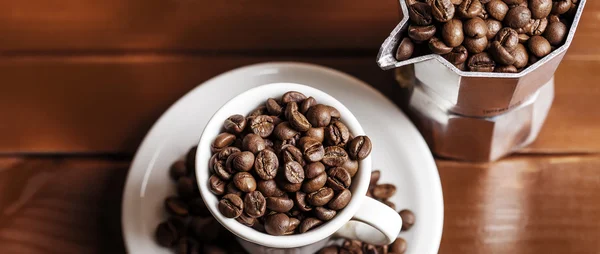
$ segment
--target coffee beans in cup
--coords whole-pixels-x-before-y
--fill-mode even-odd
[[[211,146],[212,156],[208,166],[211,173],[208,184],[210,191],[219,198],[218,209],[223,216],[236,220],[242,224],[272,235],[286,235],[302,233],[312,230],[335,217],[339,211],[345,208],[351,199],[352,177],[359,171],[358,162],[371,154],[372,144],[368,136],[354,136],[343,122],[339,111],[332,106],[321,104],[315,99],[295,91],[290,91],[277,98],[270,98],[247,116],[236,114],[224,119],[223,132],[215,137]],[[173,166],[172,173],[173,178],[181,175],[183,171],[180,164]],[[436,19],[444,19],[444,14],[439,12],[434,13]]]
[[[398,44],[396,54],[396,60],[402,61],[418,56],[430,54],[436,54],[440,55],[457,68],[464,71],[518,73],[548,55],[555,49],[563,44],[578,6],[578,1],[574,0],[463,0],[406,0],[408,7],[409,25],[405,34]]]

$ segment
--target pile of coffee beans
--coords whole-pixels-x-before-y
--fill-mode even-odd
[[[290,91],[277,99],[271,98],[247,116],[233,115],[226,119],[223,126],[224,131],[215,138],[211,146],[213,155],[208,166],[212,174],[209,179],[209,190],[220,198],[218,209],[225,217],[235,219],[244,225],[272,235],[287,235],[307,232],[334,218],[338,212],[350,202],[352,194],[350,190],[352,179],[359,169],[359,162],[370,154],[372,145],[370,139],[366,136],[353,137],[346,125],[341,120],[340,112],[334,107],[320,104],[312,97],[307,97],[300,92]]]
[[[557,47],[561,46],[564,42],[577,9],[578,0],[416,0],[407,0],[410,24],[404,38],[400,42],[397,49],[396,57],[398,61],[406,60],[412,57],[434,53],[442,56],[459,69],[464,71],[518,73],[547,55]]]

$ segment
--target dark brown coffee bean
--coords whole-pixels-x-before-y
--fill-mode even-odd
[[[559,21],[557,22],[553,22],[549,24],[548,25],[545,31],[544,36],[552,46],[559,46],[563,44],[567,35],[568,31],[568,30],[567,26],[563,23]]]
[[[502,28],[503,26],[501,22],[493,19],[488,19],[486,20],[485,21],[487,26],[487,30],[488,32],[486,36],[486,37],[488,40],[492,40]]]
[[[405,252],[407,249],[407,242],[402,238],[397,238],[389,247],[389,252],[392,253],[396,253],[400,254],[405,253]]]
[[[175,227],[171,223],[167,222],[161,222],[157,227],[155,234],[156,239],[159,245],[166,247],[171,247],[178,241],[179,237],[179,236]]]
[[[330,112],[330,114],[332,118],[332,120],[339,120],[341,118],[341,114],[340,113],[336,108],[331,106],[327,106]]]
[[[550,44],[544,37],[540,36],[532,36],[528,42],[528,47],[530,52],[535,56],[541,58],[547,55],[551,52],[551,46]]]
[[[185,216],[170,216],[167,221],[172,225],[173,225],[178,234],[180,238],[185,238],[188,234],[188,229],[190,225],[190,222],[189,217]]]
[[[386,200],[393,196],[395,194],[396,190],[396,186],[391,184],[377,184],[373,189],[373,195],[376,199],[381,200]]]
[[[472,38],[469,37],[465,38],[464,43],[463,43],[468,52],[472,54],[478,54],[482,52],[487,48],[488,44],[488,42],[487,37],[476,38]]]
[[[270,116],[273,120],[273,125],[276,126],[283,122],[283,121],[280,117],[276,116]]]
[[[187,199],[199,196],[199,193],[197,185],[195,179],[194,179],[190,177],[180,177],[178,181],[177,182],[177,192],[179,196],[185,199]]]
[[[303,114],[298,111],[298,106],[296,102],[289,102],[285,110],[285,115],[288,120],[291,127],[298,131],[303,132],[307,131],[311,126],[310,122],[307,119]]]
[[[314,162],[306,165],[304,169],[305,171],[305,177],[309,179],[315,178],[325,172],[325,166],[320,162]]]
[[[190,247],[188,244],[189,240],[188,239],[184,237],[185,238],[180,238],[175,247],[176,254],[188,254],[189,248]]]
[[[251,217],[257,218],[263,216],[266,210],[266,201],[264,197],[260,191],[252,191],[254,192],[247,193],[244,198],[244,212]]]
[[[243,150],[253,152],[251,153],[256,154],[266,148],[266,146],[265,142],[263,138],[256,134],[250,133],[244,137],[242,147],[243,145]]]
[[[282,213],[275,213],[277,214],[270,215],[266,217],[265,222],[265,229],[268,234],[275,235],[275,236],[284,235],[287,231],[289,227],[289,217],[286,215]]]
[[[323,221],[328,221],[332,219],[336,216],[337,212],[334,210],[329,209],[322,207],[317,207],[313,210],[315,215],[318,219],[319,219]]]
[[[300,223],[300,220],[296,218],[290,217],[289,218],[289,223],[287,231],[286,230],[285,235],[289,235],[294,234]]]
[[[254,165],[255,159],[255,158],[254,154],[248,151],[243,151],[245,152],[241,152],[233,154],[228,158],[227,163],[228,165],[230,160],[231,160],[231,165],[234,170],[241,171],[250,171]]]
[[[320,250],[319,251],[317,254],[338,254],[339,247],[335,245],[332,245],[325,247]]]
[[[409,36],[413,41],[418,43],[427,41],[432,38],[435,34],[436,33],[436,29],[435,25],[423,26],[416,26],[410,25],[409,28],[408,34]]]
[[[454,65],[456,68],[462,71],[466,71],[467,69],[466,62],[461,63],[463,64]]]
[[[531,11],[533,20],[534,19],[540,19],[545,18],[551,13],[552,7],[552,0],[529,0],[529,6],[528,6]]]
[[[357,173],[359,166],[359,165],[358,161],[349,159],[347,159],[341,167],[342,167],[347,170],[351,177],[352,177]]]
[[[500,21],[504,20],[505,17],[509,9],[508,5],[504,2],[501,0],[492,0],[486,4],[486,8],[489,15],[493,18]]]
[[[328,177],[326,173],[322,172],[321,174],[313,178],[304,181],[302,185],[302,190],[307,193],[310,193],[318,190],[324,186],[325,186]]]
[[[215,245],[209,244],[205,244],[207,245],[203,245],[201,254],[202,253],[207,254],[227,254],[227,251],[223,248]]]
[[[527,7],[519,6],[517,7],[511,8],[507,13],[505,19],[504,18],[504,23],[508,26],[515,29],[524,27],[530,22],[531,18],[531,12]]]
[[[340,121],[333,121],[330,125],[325,128],[325,141],[328,145],[332,146],[336,145],[343,146],[349,141],[350,133],[346,125]]]
[[[219,177],[213,174],[209,179],[209,188],[212,193],[218,196],[222,195],[225,193],[226,183]]]
[[[236,218],[236,222],[237,221],[242,224],[246,226],[251,227],[255,224],[257,220],[256,219],[249,216],[244,213],[243,213],[238,217]]]
[[[286,104],[290,102],[294,102],[299,103],[306,99],[307,97],[303,94],[299,92],[295,91],[289,91],[284,94],[281,99],[284,104]]]
[[[506,4],[511,5],[518,5],[522,4],[527,0],[503,0]]]
[[[281,157],[285,164],[286,163],[292,161],[298,162],[301,166],[307,165],[303,158],[302,152],[296,147],[292,145],[285,145],[281,148],[280,155]]]
[[[218,236],[218,233],[224,228],[220,224],[215,218],[211,216],[206,218],[196,217],[192,217],[190,225],[190,230],[196,237],[200,241],[205,242],[211,242],[215,241]]]
[[[499,41],[494,41],[491,46],[489,50],[491,54],[496,62],[502,65],[511,65],[515,62],[515,58],[514,57],[509,50],[501,45]]]
[[[401,61],[402,61],[406,60],[410,58],[414,52],[414,43],[408,38],[403,38],[399,44],[399,45],[396,52],[396,60]]]
[[[446,45],[443,41],[438,38],[434,36],[430,39],[428,44],[429,48],[431,51],[432,52],[439,55],[443,55],[448,53],[452,51],[453,48]]]
[[[287,181],[294,184],[301,183],[302,183],[305,177],[304,174],[304,170],[302,166],[298,162],[294,161],[290,161],[284,164],[283,170],[284,176]]]
[[[273,131],[275,126],[273,124],[273,120],[270,116],[266,115],[260,115],[250,119],[250,129],[253,133],[258,135],[263,138],[265,138],[269,136]]]
[[[211,151],[214,152],[218,152],[222,150],[223,148],[227,147],[232,144],[235,140],[236,139],[235,135],[225,132],[218,135],[217,136],[211,145]]]
[[[570,0],[554,0],[552,4],[551,14],[561,15],[565,13],[570,9],[572,5],[572,1]]]
[[[307,111],[306,116],[307,119],[313,127],[323,127],[328,126],[331,120],[331,111],[330,107],[327,106],[322,104],[317,104],[312,107]]]
[[[394,203],[387,200],[382,202],[385,204],[386,204],[386,205],[394,210],[396,210],[396,207]]]
[[[317,140],[310,137],[304,137],[299,140],[298,144],[305,159],[310,162],[315,162],[319,161],[323,158],[324,154],[324,148],[322,143]]]
[[[190,172],[189,172],[185,162],[183,161],[177,161],[171,165],[170,170],[169,172],[171,177],[173,180],[177,180],[181,177],[188,176]]]
[[[380,249],[384,247],[383,246],[376,246],[371,244],[363,243],[362,246],[362,253],[367,254],[380,254]],[[386,250],[387,248],[387,246],[385,246]],[[387,251],[386,252],[387,254]]]
[[[307,198],[309,203],[314,206],[322,206],[326,204],[333,198],[335,194],[332,188],[324,187],[322,188],[309,194],[308,194]]]
[[[350,175],[344,168],[340,167],[336,167],[332,168],[327,171],[328,177],[327,182],[327,186],[332,188],[335,191],[342,191],[345,189],[349,188],[351,184],[351,177]]]
[[[483,6],[479,0],[463,0],[461,4],[457,7],[456,11],[458,15],[464,18],[474,18],[479,16],[483,9]]]
[[[305,136],[314,138],[316,140],[322,143],[324,140],[325,133],[324,129],[325,129],[324,127],[320,127],[314,128],[315,127],[311,128],[305,133]]]
[[[241,115],[237,114],[231,116],[224,121],[224,129],[228,132],[234,134],[238,134],[244,131],[244,130],[246,126],[246,118]]]
[[[375,170],[371,172],[371,174],[369,186],[372,187],[376,186],[380,178],[381,174],[380,170]]]
[[[222,215],[228,218],[236,218],[241,215],[244,209],[244,204],[242,200],[239,196],[232,194],[227,194],[219,201],[218,208]]]
[[[361,242],[357,240],[352,240],[346,239],[348,240],[345,240],[342,246],[342,251],[339,252],[343,253],[358,253],[362,254],[362,242]],[[348,251],[346,252],[342,252],[343,250]]]
[[[191,148],[186,155],[186,160],[185,160],[187,168],[189,171],[190,172],[195,172],[196,165],[195,164],[196,160],[195,160],[197,148],[197,146],[195,146]]]
[[[312,97],[309,97],[303,101],[302,102],[299,106],[299,112],[303,114],[306,114],[309,108],[317,104],[317,100]]]
[[[236,187],[234,182],[233,181],[228,183],[227,184],[225,188],[225,194],[234,194],[239,196],[243,196],[244,192],[243,192]]]
[[[517,73],[519,72],[517,68],[515,66],[511,65],[503,65],[499,66],[496,66],[494,71],[496,72],[503,73]]]
[[[352,195],[351,191],[347,189],[344,190],[336,194],[328,204],[328,208],[335,210],[340,210],[346,207],[349,203],[351,201]]]
[[[299,191],[293,194],[293,198],[297,208],[301,211],[304,212],[308,212],[312,210],[314,208],[308,203],[307,198],[307,194]]]
[[[294,138],[295,136],[299,134],[299,132],[294,129],[290,126],[289,122],[282,122],[276,126],[273,132],[273,135],[280,140],[286,140]]]
[[[290,211],[293,207],[294,206],[294,202],[293,200],[286,197],[267,197],[266,200],[266,204],[267,208],[271,210],[276,212],[283,213]]]
[[[524,44],[522,43],[527,43],[527,42],[530,38],[530,36],[526,34],[520,34],[518,35],[519,41],[519,43]]]
[[[430,2],[432,15],[437,21],[442,22],[446,22],[450,20],[454,17],[455,12],[455,8],[454,6],[450,0],[431,0]]]
[[[240,172],[236,174],[235,174],[233,178],[233,181],[235,185],[240,191],[245,192],[252,192],[256,190],[256,182],[254,178],[250,173],[246,172]]]
[[[516,48],[514,49],[512,53],[516,61],[512,64],[518,69],[525,67],[528,64],[529,60],[529,55],[527,51],[527,50],[523,44],[518,44]]]
[[[265,105],[267,110],[270,115],[276,116],[280,115],[283,111],[283,109],[279,103],[274,99],[272,98],[267,99],[267,100]]]
[[[408,7],[409,11],[409,17],[413,24],[422,26],[431,24],[433,20],[431,6],[425,3],[418,2]]]
[[[264,105],[258,107],[249,114],[248,117],[255,117],[261,115],[266,115],[269,113]]]
[[[275,180],[259,180],[257,183],[257,190],[261,192],[265,197],[279,197],[284,195],[286,193],[282,191],[282,190],[278,188],[276,183]]]
[[[188,206],[184,201],[177,197],[167,197],[164,203],[166,209],[171,215],[178,216],[186,216],[190,213],[189,212]]]
[[[411,211],[406,209],[399,212],[399,214],[402,219],[402,231],[405,231],[410,229],[414,224],[416,219],[414,213]]]
[[[457,19],[453,19],[445,23],[442,29],[442,37],[447,46],[452,47],[457,47],[461,45],[464,39],[463,26],[463,24],[461,20]]]
[[[324,156],[322,160],[322,163],[328,166],[333,167],[342,166],[348,158],[348,154],[347,153],[343,148],[336,146],[330,146],[325,148],[325,152]]]
[[[371,140],[366,136],[358,136],[351,140],[351,141],[348,145],[348,154],[351,159],[358,160],[362,160],[366,158],[371,152],[372,147]]]
[[[469,19],[465,22],[463,26],[464,34],[469,37],[473,38],[477,38],[486,37],[487,35],[487,25],[484,20],[478,17],[477,17]]]
[[[235,147],[233,147],[229,146],[231,147],[226,147],[221,150],[218,154],[217,159],[222,161],[225,162],[229,157],[231,155],[238,152],[241,152],[241,150]]]
[[[443,56],[444,58],[454,65],[460,64],[465,62],[466,61],[468,57],[468,53],[465,47],[464,46],[460,46],[455,48],[451,51],[451,52]]]
[[[527,34],[531,36],[538,35],[542,35],[545,31],[548,25],[548,21],[545,17],[544,19],[535,19],[537,20],[532,19],[531,22],[532,24],[528,28]]]
[[[498,41],[501,46],[505,47],[507,51],[511,52],[515,49],[519,42],[518,34],[514,29],[506,27],[506,28],[501,29],[498,33],[496,37],[496,41]]]
[[[302,221],[298,229],[299,233],[304,233],[308,231],[312,230],[318,227],[323,224],[323,221],[320,220],[316,218],[310,217],[308,217]]]
[[[277,174],[277,170],[279,166],[279,161],[275,153],[271,151],[267,150],[263,150],[257,154],[255,159],[254,166],[256,173],[261,179],[265,180],[269,180],[274,179]]]
[[[488,53],[478,53],[480,54],[472,55],[467,64],[468,67],[470,71],[481,72],[493,72],[494,69],[496,64],[495,63],[489,55]]]
[[[285,176],[282,175],[284,174],[279,174],[277,178],[276,177],[276,181],[278,185],[283,191],[288,192],[294,192],[299,191],[302,187],[302,183],[290,183],[287,179],[286,181]]]
[[[205,203],[201,197],[200,197],[192,199],[188,204],[190,214],[193,215],[204,217],[210,216],[210,212],[207,207]]]
[[[224,180],[230,180],[233,172],[227,170],[226,166],[226,162],[222,160],[219,160],[213,163],[213,170],[215,174],[219,177]]]

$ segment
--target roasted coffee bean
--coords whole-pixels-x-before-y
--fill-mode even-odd
[[[317,218],[323,221],[328,221],[332,219],[336,216],[337,212],[334,210],[329,209],[322,207],[317,207],[314,209],[314,213]]]
[[[179,196],[185,199],[187,199],[198,196],[199,194],[198,188],[195,180],[190,177],[180,177],[178,181],[177,182],[177,192]]]
[[[307,193],[310,193],[318,190],[324,186],[326,184],[328,175],[324,172],[321,173],[321,174],[311,179],[305,180],[302,184],[302,190]]]
[[[572,1],[570,0],[554,0],[552,4],[551,14],[561,15],[565,13],[570,9],[572,5]]]
[[[501,0],[492,0],[486,4],[486,8],[489,15],[493,18],[500,21],[504,20],[505,17],[509,9],[508,5],[504,2]]]
[[[186,155],[186,164],[187,168],[192,174],[194,173],[196,168],[195,165],[196,159],[195,161],[196,156],[197,146],[195,146],[191,148]]]
[[[497,20],[492,19],[489,19],[485,20],[487,26],[487,30],[488,32],[486,36],[486,37],[488,40],[492,40],[502,28],[503,26],[501,22]]]
[[[219,177],[224,180],[230,180],[232,176],[233,171],[228,171],[225,164],[226,164],[226,162],[221,160],[219,160],[215,162],[213,168],[215,174]]]
[[[274,179],[277,174],[277,170],[279,166],[279,161],[275,153],[271,151],[267,150],[263,150],[258,153],[255,159],[254,166],[256,173],[261,179],[265,180],[269,180]]]
[[[396,207],[394,203],[387,200],[382,202],[385,204],[386,204],[386,205],[394,210],[396,210]]]
[[[357,240],[347,240],[349,239],[345,240],[342,246],[342,250],[348,251],[342,253],[363,253],[362,250],[362,242],[361,242]]]
[[[232,181],[227,184],[225,188],[225,194],[234,194],[239,196],[243,196],[244,192],[243,192],[237,188],[234,182]]]
[[[488,46],[488,41],[486,37],[476,38],[472,38],[469,37],[465,38],[464,43],[463,43],[468,52],[472,54],[477,54],[483,52]]]
[[[544,36],[552,46],[560,46],[564,41],[568,32],[568,30],[567,26],[563,23],[559,21],[557,22],[553,22],[549,24],[548,25],[544,33]]]
[[[289,223],[287,231],[286,230],[285,235],[289,235],[294,234],[300,223],[300,221],[299,219],[290,217],[289,219]]]
[[[463,42],[464,38],[463,25],[462,21],[458,19],[452,19],[444,24],[442,30],[442,37],[447,46],[452,47],[456,47],[460,46]]]
[[[284,164],[283,170],[283,174],[286,180],[290,183],[297,184],[297,183],[301,183],[303,182],[305,177],[304,174],[304,170],[302,166],[298,162],[294,161],[288,161],[288,162]]]
[[[263,138],[270,136],[274,129],[273,119],[270,116],[266,115],[258,115],[260,116],[253,117],[250,122],[250,129],[253,133],[258,135]]]
[[[502,65],[511,65],[515,62],[515,58],[514,57],[508,49],[501,45],[499,41],[493,41],[489,51],[493,57],[496,62]]]
[[[309,179],[315,178],[325,172],[325,166],[320,162],[314,162],[308,164],[304,167],[305,173],[305,177]]]
[[[181,177],[188,176],[190,172],[189,172],[185,162],[183,161],[177,161],[171,165],[170,170],[169,172],[171,177],[173,180],[177,180]]]
[[[335,245],[331,245],[321,249],[318,253],[319,254],[338,254],[339,248],[339,247]]]
[[[219,222],[211,216],[210,217],[204,218],[197,217],[193,217],[190,224],[190,231],[193,232],[197,239],[205,243],[211,242],[215,241],[219,234],[223,229]]]
[[[274,116],[278,116],[279,115],[283,112],[283,108],[281,106],[275,99],[271,98],[268,98],[266,102],[266,108],[269,114]]]
[[[282,97],[282,102],[286,104],[290,102],[294,102],[299,103],[306,99],[307,97],[303,94],[299,92],[295,91],[288,91],[290,92],[286,92]]]
[[[319,161],[323,158],[324,154],[324,148],[322,143],[317,140],[310,137],[304,137],[299,140],[299,145],[302,153],[305,159],[310,162],[315,162]]]
[[[551,52],[551,46],[549,42],[544,37],[540,36],[532,36],[528,42],[528,47],[530,52],[535,56],[541,58],[547,55]]]
[[[526,48],[523,44],[518,44],[516,48],[514,49],[512,53],[516,61],[512,64],[518,69],[523,68],[528,64],[529,60],[529,55]]]
[[[217,136],[211,145],[211,151],[214,152],[218,152],[222,150],[223,148],[227,147],[235,142],[236,136],[230,133],[225,132],[218,135]]]
[[[223,248],[215,245],[209,244],[205,244],[207,245],[203,245],[201,254],[202,253],[209,254],[227,254],[227,251]]]
[[[517,7],[511,8],[507,13],[505,18],[504,19],[504,23],[508,26],[515,29],[524,27],[530,22],[531,18],[531,12],[527,7],[519,6]]]
[[[244,137],[242,147],[243,145],[243,150],[253,152],[251,153],[256,154],[266,148],[266,146],[265,142],[263,138],[256,134],[250,133]]]
[[[303,114],[298,111],[298,106],[296,102],[289,102],[286,107],[285,112],[286,118],[287,118],[291,127],[298,131],[303,132],[307,131],[311,126],[310,122],[307,119]]]
[[[370,177],[370,181],[369,186],[372,187],[376,186],[381,176],[381,174],[380,170],[374,170],[373,172],[372,170]]]
[[[518,71],[518,69],[513,65],[502,65],[500,66],[496,66],[494,71],[496,72],[503,73],[517,73]]]
[[[280,140],[286,140],[294,138],[295,136],[299,134],[299,132],[294,129],[290,126],[289,122],[282,122],[276,126],[273,132],[273,135]]]
[[[322,127],[316,127],[318,128],[312,127],[314,128],[310,128],[305,134],[305,136],[314,138],[316,140],[322,143],[324,140],[325,133],[324,129],[326,128]]]
[[[265,222],[265,229],[268,234],[275,235],[275,236],[284,235],[287,231],[289,227],[289,217],[283,213],[275,213],[277,214],[270,215],[266,217]]]
[[[249,117],[255,117],[260,115],[264,115],[268,114],[268,112],[265,106],[259,106],[259,107],[252,111],[248,116]]]
[[[204,217],[210,216],[210,212],[206,206],[206,205],[202,198],[198,197],[193,199],[188,203],[189,211],[190,214],[199,216]]]
[[[502,0],[509,5],[518,5],[522,4],[527,0]]]
[[[411,40],[410,38],[403,38],[401,42],[400,42],[396,52],[396,58],[398,61],[402,61],[406,60],[410,58],[414,52],[414,44]]]
[[[529,60],[528,65],[532,65],[538,62],[539,60],[539,58],[534,55],[530,55],[529,58]]]
[[[483,9],[483,6],[479,0],[463,0],[461,4],[457,7],[456,11],[458,15],[464,18],[474,18],[479,16]]]
[[[454,17],[455,12],[455,8],[451,1],[449,0],[430,0],[431,10],[432,15],[437,21],[442,22],[446,22],[450,20]]]
[[[484,20],[478,17],[477,17],[469,19],[465,22],[463,26],[464,34],[469,37],[473,38],[477,38],[486,37],[487,35],[487,25]]]
[[[224,125],[223,126],[226,131],[233,134],[238,134],[243,132],[246,126],[246,118],[241,115],[237,114],[231,116],[224,121]]]
[[[297,208],[301,211],[304,212],[308,212],[312,210],[313,208],[308,202],[306,199],[307,199],[307,194],[303,192],[297,191],[299,192],[294,193],[293,198]]]
[[[332,188],[324,187],[322,188],[309,194],[308,194],[307,198],[309,203],[314,206],[322,206],[326,204],[333,198],[335,194]]]
[[[209,188],[212,193],[218,196],[222,195],[225,193],[226,183],[219,177],[213,174],[209,179]]]
[[[267,197],[266,200],[266,204],[267,208],[273,211],[283,213],[290,211],[293,207],[295,202],[291,199],[287,197]]]
[[[349,203],[351,201],[352,195],[351,191],[347,189],[344,190],[336,194],[328,204],[328,208],[335,210],[340,210],[346,207]]]
[[[350,175],[344,168],[340,167],[335,167],[333,168],[332,168],[327,171],[328,177],[326,185],[331,188],[335,191],[342,191],[347,188],[350,187],[351,183],[351,177]]]
[[[452,4],[455,5],[460,5],[461,4],[463,0],[451,0]]]
[[[164,203],[166,209],[171,215],[178,216],[186,216],[189,214],[189,210],[188,206],[184,201],[177,197],[167,197]]]
[[[335,167],[343,165],[348,158],[348,154],[347,153],[343,148],[336,146],[330,146],[325,148],[325,153],[322,162],[324,164],[331,167]]]
[[[189,240],[188,239],[184,237],[185,238],[180,238],[175,247],[176,254],[188,254],[189,248],[188,244]]]
[[[485,20],[489,18],[490,18],[490,17],[485,7],[485,3],[484,2],[480,0],[481,3],[483,7],[481,12],[480,13],[477,17],[481,18],[481,19]]]
[[[459,46],[455,48],[451,51],[451,52],[443,56],[444,58],[454,65],[462,64],[462,63],[466,62],[466,61],[468,57],[468,53],[467,49],[463,46]]]
[[[464,62],[461,64],[455,65],[456,68],[462,71],[466,71],[467,69],[466,62]]]
[[[283,122],[283,121],[280,117],[276,116],[270,116],[273,120],[273,125],[276,126]]]
[[[229,156],[233,154],[241,151],[241,150],[235,147],[233,147],[229,146],[231,147],[226,147],[221,150],[218,154],[217,159],[225,162],[229,157]]]
[[[257,190],[261,192],[265,197],[279,197],[284,195],[286,193],[279,189],[279,188],[276,183],[275,180],[259,180],[257,183]]]
[[[552,7],[552,0],[529,0],[529,4],[528,6],[531,11],[533,20],[534,19],[540,19],[545,18],[551,13]]]
[[[496,64],[495,63],[489,55],[488,53],[480,53],[470,57],[468,61],[467,65],[470,71],[481,72],[493,72],[494,69]]]
[[[329,125],[331,120],[331,111],[330,107],[327,106],[322,104],[317,104],[312,107],[307,111],[306,116],[307,119],[313,127],[325,127]]]
[[[233,178],[233,181],[235,185],[240,191],[245,192],[252,192],[256,190],[256,182],[254,178],[250,173],[246,172],[240,172],[236,174],[235,174]]]
[[[352,177],[357,173],[359,166],[359,165],[358,161],[349,159],[347,159],[341,167],[342,167],[347,170],[351,177]]]
[[[328,125],[325,129],[325,141],[328,145],[333,146],[337,145],[338,146],[343,146],[349,141],[350,133],[350,132],[345,124],[340,121],[332,121],[330,125]]]
[[[361,136],[363,135],[359,136],[358,136],[351,140],[351,141],[348,145],[348,154],[351,159],[358,160],[362,160],[366,158],[371,152],[372,147],[371,140],[366,136]]]
[[[531,21],[531,25],[527,27],[529,28],[527,34],[531,36],[538,35],[542,35],[545,31],[548,25],[548,21],[545,17],[544,19],[538,19],[534,20],[533,18]]]
[[[520,34],[518,35],[519,43],[526,43],[530,38],[530,36],[526,34]]]
[[[301,166],[307,165],[303,158],[302,152],[296,147],[292,145],[285,145],[281,148],[280,155],[281,157],[285,164],[286,163],[292,161],[298,162]]]
[[[157,241],[159,245],[166,247],[171,247],[178,241],[179,237],[179,236],[175,227],[171,223],[167,222],[162,222],[164,223],[159,224],[156,230],[155,235]]]
[[[443,55],[448,53],[452,51],[453,48],[446,45],[443,41],[436,37],[432,37],[429,41],[428,45],[430,50],[434,53],[439,55]]]
[[[377,184],[373,189],[373,195],[376,199],[380,200],[384,200],[388,199],[394,195],[396,191],[396,186],[391,184]]]
[[[291,183],[287,180],[285,178],[284,174],[279,174],[277,178],[276,177],[276,181],[278,185],[283,191],[288,192],[294,192],[299,191],[302,187],[302,183]]]
[[[244,198],[244,212],[251,217],[257,218],[258,217],[263,216],[266,210],[266,201],[264,197],[260,191],[252,191],[254,192],[247,193]]]
[[[245,152],[240,152],[230,155],[228,159],[226,164],[231,164],[231,166],[234,170],[241,171],[250,171],[254,165],[255,159],[255,158],[254,154],[248,151],[243,151]]]
[[[238,217],[236,218],[236,222],[237,221],[246,226],[251,227],[255,224],[257,220],[254,218],[249,216],[244,213],[243,213]]]
[[[313,217],[309,217],[305,219],[304,219],[299,226],[298,230],[300,233],[304,233],[308,231],[312,230],[318,227],[323,224],[323,221]]]
[[[408,9],[409,13],[409,17],[413,24],[420,25],[420,26],[429,25],[432,23],[433,19],[432,13],[431,6],[426,3],[417,2],[417,3],[410,5]]]
[[[409,27],[408,34],[411,39],[415,42],[419,43],[422,42],[427,41],[433,37],[435,35],[436,31],[436,27],[435,25],[423,26],[418,26],[410,25]]]
[[[400,254],[405,253],[405,252],[407,249],[407,242],[402,238],[397,238],[389,247],[388,251],[391,253],[396,253]]]
[[[232,194],[227,194],[219,201],[218,208],[222,215],[228,218],[236,218],[240,216],[244,210],[244,204],[242,200],[239,196]]]
[[[332,118],[332,120],[339,120],[341,118],[341,114],[336,108],[331,106],[327,106],[330,112],[330,114]]]
[[[306,114],[309,108],[317,104],[317,100],[312,97],[309,97],[303,101],[302,102],[299,106],[299,112],[303,114]]]
[[[404,231],[408,230],[414,225],[415,221],[415,216],[413,212],[405,209],[405,210],[400,211],[399,214],[401,216],[402,220],[402,231]]]

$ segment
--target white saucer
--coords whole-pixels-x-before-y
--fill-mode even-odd
[[[373,143],[373,169],[381,169],[382,183],[395,183],[398,188],[396,195],[390,200],[396,204],[398,210],[409,209],[413,211],[417,218],[413,229],[400,234],[408,243],[407,254],[433,254],[438,252],[443,226],[443,200],[440,179],[434,160],[424,140],[412,123],[392,102],[367,84],[353,77],[335,70],[315,65],[296,63],[265,63],[240,68],[227,72],[207,81],[188,93],[167,110],[154,125],[141,144],[131,165],[123,196],[122,226],[125,243],[128,253],[142,253],[146,254],[159,253],[170,254],[170,250],[157,245],[154,240],[154,232],[157,225],[168,217],[163,208],[163,202],[166,197],[175,193],[175,185],[169,178],[168,169],[172,162],[183,157],[191,147],[197,144],[204,127],[215,111],[234,96],[253,87],[269,83],[288,82],[304,84],[323,90],[336,98],[349,108],[358,119]]]

